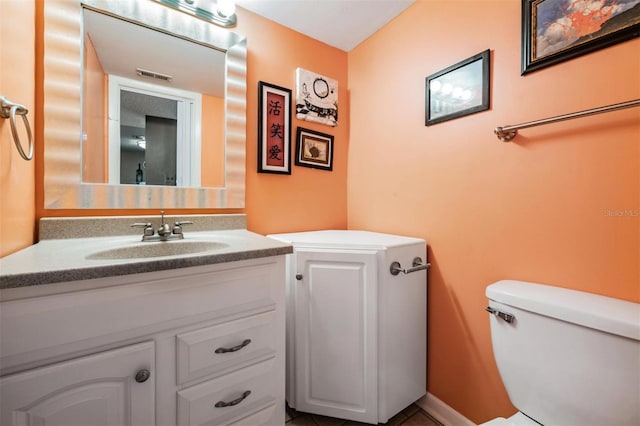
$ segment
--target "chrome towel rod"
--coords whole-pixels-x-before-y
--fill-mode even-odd
[[[501,141],[508,142],[512,140],[517,134],[517,130],[520,129],[546,124],[598,114],[623,109],[640,106],[640,99],[629,101],[601,107],[591,109],[567,114],[538,120],[516,125],[509,125],[495,128],[494,132]]]

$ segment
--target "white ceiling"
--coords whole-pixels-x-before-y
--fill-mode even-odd
[[[351,50],[386,24],[415,2],[415,0],[237,0],[237,5],[248,10],[308,36],[345,51]]]

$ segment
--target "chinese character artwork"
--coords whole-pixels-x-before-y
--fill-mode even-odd
[[[267,145],[268,153],[267,164],[271,166],[284,166],[284,124],[284,114],[282,114],[282,106],[284,103],[284,96],[270,91],[267,95]]]
[[[291,100],[291,90],[259,81],[259,144],[258,149],[259,153],[258,168],[259,172],[290,174],[290,164]]]

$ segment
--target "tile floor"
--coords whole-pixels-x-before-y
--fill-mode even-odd
[[[287,406],[286,426],[369,426],[363,423],[318,415],[299,412]],[[392,418],[386,423],[379,425],[392,426],[444,426],[416,405],[413,404]]]

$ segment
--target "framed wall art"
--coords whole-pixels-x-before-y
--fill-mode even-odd
[[[426,77],[425,125],[428,126],[489,109],[490,105],[490,50],[486,50]]]
[[[258,116],[258,172],[269,173],[291,174],[291,166],[290,162],[291,154],[291,90],[261,81],[259,81],[258,102],[259,107]]]
[[[296,138],[297,142],[296,147],[295,165],[332,171],[333,149],[333,145],[334,137],[331,135],[299,127],[298,126]]]
[[[636,37],[640,34],[640,0],[600,0],[596,1],[574,0],[522,0],[522,60],[521,73],[524,74]]]
[[[297,68],[296,73],[297,84],[296,105],[296,118],[314,122],[330,126],[337,126],[338,118],[338,81],[312,72],[301,68]]]

